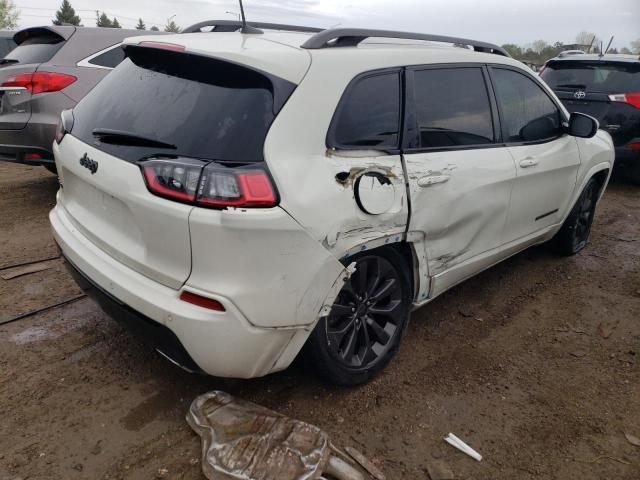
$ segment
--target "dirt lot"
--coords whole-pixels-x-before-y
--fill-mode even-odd
[[[379,378],[366,387],[349,390],[325,386],[302,361],[283,373],[252,381],[227,381],[184,373],[141,344],[86,299],[0,327],[0,479],[46,479],[153,478],[200,479],[199,440],[183,419],[194,396],[212,389],[222,389],[294,417],[317,424],[331,433],[337,444],[355,446],[375,461],[391,479],[428,479],[427,467],[436,460],[446,462],[460,479],[640,479],[640,449],[627,442],[624,431],[640,437],[640,189],[619,181],[610,185],[599,211],[589,247],[575,258],[557,258],[544,247],[531,249],[463,284],[414,314],[399,356]],[[54,202],[57,179],[42,169],[0,163],[0,267],[57,255],[46,216]],[[57,259],[52,261],[48,270],[7,281],[0,279],[0,321],[22,312],[70,298],[79,292]],[[442,437],[452,431],[482,453],[485,459],[479,464],[444,443]]]

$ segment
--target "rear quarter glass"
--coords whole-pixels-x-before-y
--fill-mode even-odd
[[[295,88],[294,84],[273,76],[233,63],[203,56],[143,47],[126,47],[127,58],[78,104],[74,111],[75,122],[71,134],[79,139],[123,160],[134,162],[150,156],[165,155],[235,162],[259,162],[263,160],[263,146],[266,135],[279,109]],[[92,134],[95,129],[111,129],[156,140],[176,147],[164,149],[156,146],[130,145],[101,142]]]

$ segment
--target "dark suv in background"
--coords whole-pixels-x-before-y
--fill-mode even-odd
[[[44,166],[55,173],[55,165],[51,148],[61,111],[72,108],[105,76],[124,59],[124,51],[119,47],[124,38],[159,32],[149,32],[133,30],[63,26],[28,27],[14,34],[13,40],[18,45],[0,61],[0,160]]]
[[[570,112],[579,112],[588,114],[598,119],[602,128],[611,134],[616,148],[616,168],[624,171],[631,180],[640,185],[640,57],[636,55],[601,55],[582,54],[553,58],[546,63],[540,75],[555,92]]]

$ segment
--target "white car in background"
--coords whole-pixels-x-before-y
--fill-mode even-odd
[[[356,29],[315,30],[298,27],[252,24],[270,30],[263,33],[240,33],[240,22],[203,22],[182,35],[127,39],[125,45],[126,59],[72,110],[64,113],[54,150],[61,186],[50,218],[55,238],[79,282],[98,299],[105,310],[143,334],[164,355],[185,368],[224,377],[257,377],[287,368],[305,345],[317,370],[334,383],[349,385],[365,382],[387,365],[397,350],[411,312],[467,278],[532,245],[552,240],[560,253],[573,255],[585,247],[599,198],[607,185],[613,162],[613,141],[590,116],[568,113],[550,89],[524,65],[512,59],[498,46],[470,40],[429,35]],[[466,44],[468,49],[439,45],[435,42]]]

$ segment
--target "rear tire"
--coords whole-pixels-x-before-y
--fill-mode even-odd
[[[49,163],[41,165],[52,173],[57,176],[57,168],[55,163]]]
[[[355,255],[347,263],[356,262],[356,270],[340,291],[328,316],[318,322],[307,343],[307,351],[309,358],[320,375],[332,383],[344,386],[353,386],[366,383],[384,368],[397,353],[403,333],[408,322],[411,308],[411,293],[409,277],[405,260],[398,252],[390,248],[383,248],[378,250]]]
[[[638,160],[628,167],[627,172],[627,177],[630,181],[636,185],[640,185],[640,158],[638,158]]]
[[[600,184],[596,178],[591,178],[585,187],[575,204],[571,212],[552,241],[553,247],[559,254],[567,256],[575,255],[585,247],[588,241],[595,213],[596,204],[600,191]]]

